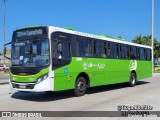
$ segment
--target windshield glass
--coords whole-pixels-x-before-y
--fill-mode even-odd
[[[31,67],[40,67],[45,66],[49,64],[49,44],[48,39],[38,39],[34,40],[17,40],[17,41],[12,43],[12,53],[11,60],[12,66],[16,66]]]

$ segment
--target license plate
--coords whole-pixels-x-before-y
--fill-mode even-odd
[[[26,88],[26,85],[19,85],[19,88],[24,89]]]

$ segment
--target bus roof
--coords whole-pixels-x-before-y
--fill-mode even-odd
[[[132,45],[140,47],[150,48],[151,49],[152,47],[144,45],[134,43],[125,41],[124,39],[120,38],[116,38],[104,35],[96,35],[82,32],[76,31],[76,30],[72,28],[73,29],[68,28],[70,29],[66,28],[62,28],[53,26],[28,26],[30,27],[26,27],[19,29],[16,30],[20,30],[32,28],[45,27],[47,27],[53,31],[56,31],[68,33],[81,36],[92,38],[97,39],[99,39],[107,41],[111,41],[113,42],[125,44]]]
[[[106,36],[105,37],[100,35],[89,34],[87,33],[76,31],[70,30],[63,28],[53,26],[49,26],[48,25],[49,29],[53,29],[53,31],[56,31],[68,33],[76,35],[78,35],[91,38],[99,39],[107,41],[110,41],[118,43],[126,44],[135,46],[148,48],[152,49],[152,47],[144,45],[134,43],[130,42],[129,42],[115,38],[110,37]]]

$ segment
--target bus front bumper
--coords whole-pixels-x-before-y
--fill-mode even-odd
[[[53,86],[54,83],[53,82],[54,80],[50,78],[48,78],[44,80],[39,83],[23,83],[11,82],[11,79],[9,83],[10,83],[10,87],[12,90],[23,91],[31,91],[36,92],[49,91],[53,91],[54,89],[54,84]]]

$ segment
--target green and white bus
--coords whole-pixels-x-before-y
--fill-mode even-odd
[[[68,90],[73,89],[76,96],[81,96],[85,94],[86,88],[96,86],[128,82],[130,86],[135,86],[137,80],[139,80],[150,77],[152,76],[152,72],[151,47],[128,42],[123,40],[105,36],[94,35],[80,32],[63,28],[60,28],[52,26],[38,26],[36,27],[31,27],[19,29],[14,31],[11,44],[11,56],[10,79],[10,87],[15,90],[22,91],[55,91]]]

